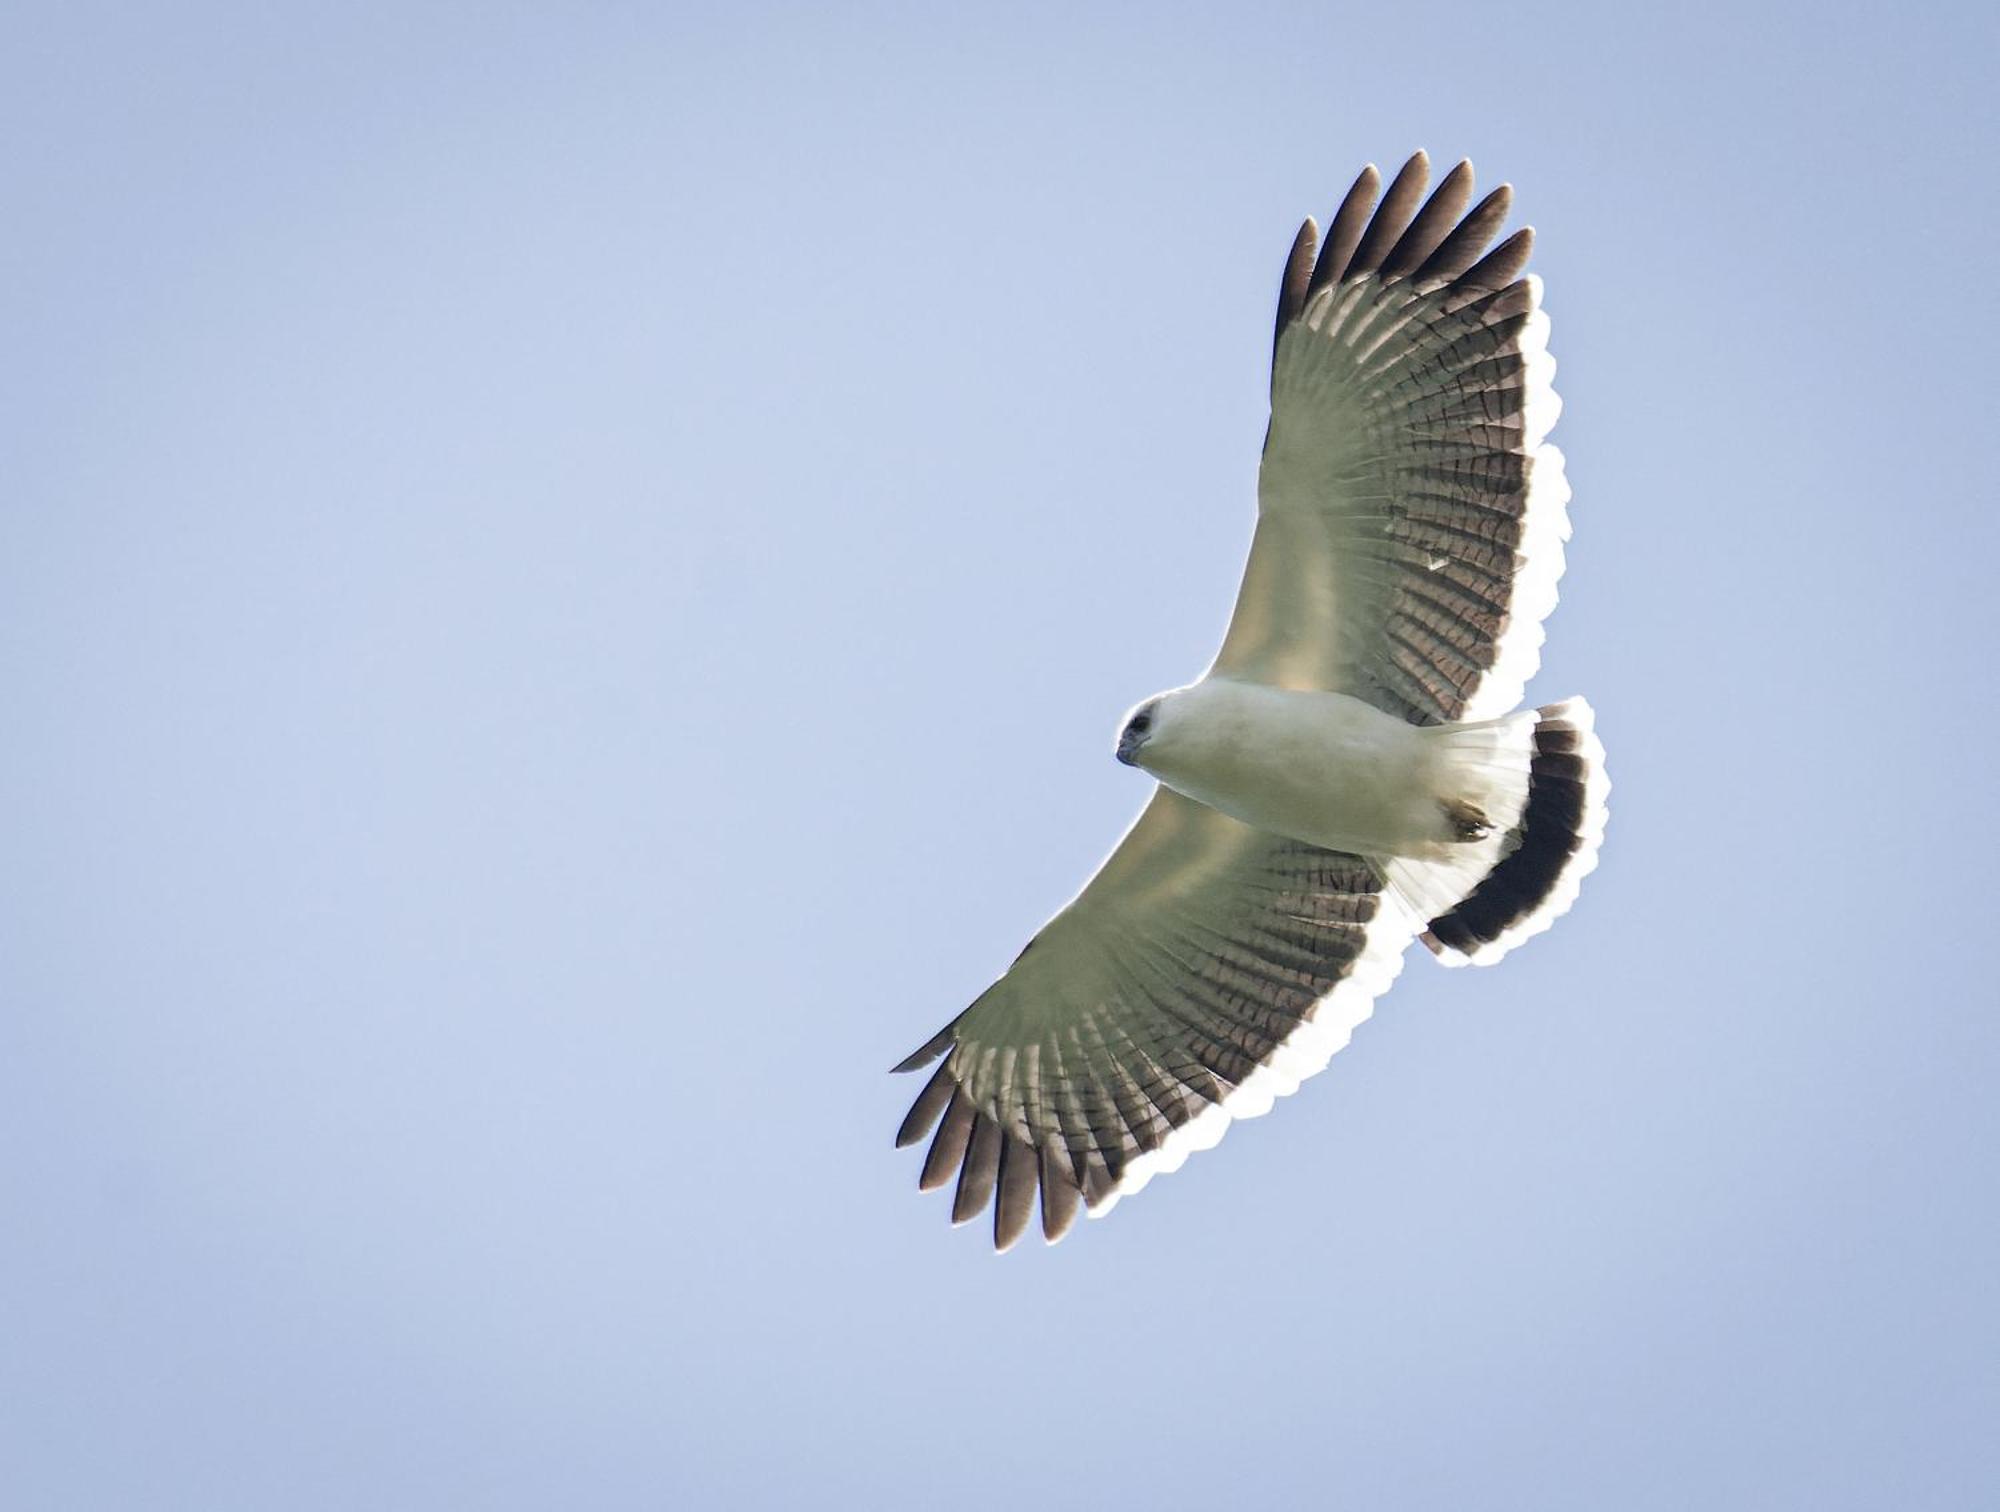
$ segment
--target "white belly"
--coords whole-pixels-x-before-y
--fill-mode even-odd
[[[1374,856],[1432,854],[1451,843],[1450,825],[1439,803],[1435,745],[1422,731],[1345,694],[1280,689],[1213,677],[1172,695],[1157,737],[1142,748],[1137,762],[1170,788],[1261,829],[1329,848]]]

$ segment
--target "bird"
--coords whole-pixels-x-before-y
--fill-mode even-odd
[[[1513,197],[1505,183],[1473,204],[1473,166],[1460,160],[1429,195],[1430,159],[1418,150],[1387,185],[1372,163],[1355,180],[1325,230],[1306,218],[1285,261],[1277,302],[1270,395],[1251,548],[1221,650],[1198,681],[1140,701],[1122,722],[1114,755],[1156,782],[1146,806],[1083,889],[1042,927],[1000,978],[894,1071],[936,1066],[896,1134],[899,1149],[930,1139],[919,1188],[951,1187],[954,1226],[993,1206],[993,1246],[1004,1252],[1028,1229],[1039,1194],[1043,1238],[1055,1244],[1082,1209],[1097,1217],[1326,1067],[1398,974],[1413,941],[1448,965],[1491,964],[1567,911],[1599,856],[1610,786],[1590,704],[1580,697],[1521,710],[1564,568],[1570,494],[1561,453],[1547,439],[1558,413],[1540,278],[1527,273],[1532,227],[1500,237]]]

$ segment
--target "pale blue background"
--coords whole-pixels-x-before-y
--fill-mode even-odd
[[[1477,6],[965,11],[391,5],[7,7],[0,57],[0,785],[0,1494],[7,1509],[1318,1506],[1374,1509],[1977,1508],[2000,1501],[1993,912],[1994,28],[1970,8]],[[1419,955],[1359,1040],[1307,1092],[1052,1252],[954,1231],[889,1138],[915,1085],[883,1070],[962,1007],[1087,873],[1143,797],[1109,746],[1124,707],[1206,664],[1247,542],[1274,284],[1297,218],[1418,143],[1517,182],[1554,313],[1577,536],[1538,694],[1596,701],[1618,784],[1607,856],[1571,918],[1495,973],[1443,973]]]

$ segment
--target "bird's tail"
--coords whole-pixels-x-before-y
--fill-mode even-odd
[[[1477,724],[1437,727],[1437,737],[1450,745],[1447,761],[1463,775],[1462,815],[1471,838],[1454,846],[1444,860],[1392,859],[1381,864],[1388,887],[1417,918],[1429,921],[1422,940],[1447,965],[1489,964],[1560,917],[1574,903],[1582,878],[1594,869],[1606,821],[1609,783],[1589,704],[1579,697],[1504,719]]]

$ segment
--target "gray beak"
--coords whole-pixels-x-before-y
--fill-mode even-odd
[[[1118,761],[1129,766],[1138,766],[1137,754],[1145,740],[1145,735],[1128,727],[1120,735],[1116,749],[1116,757]]]

